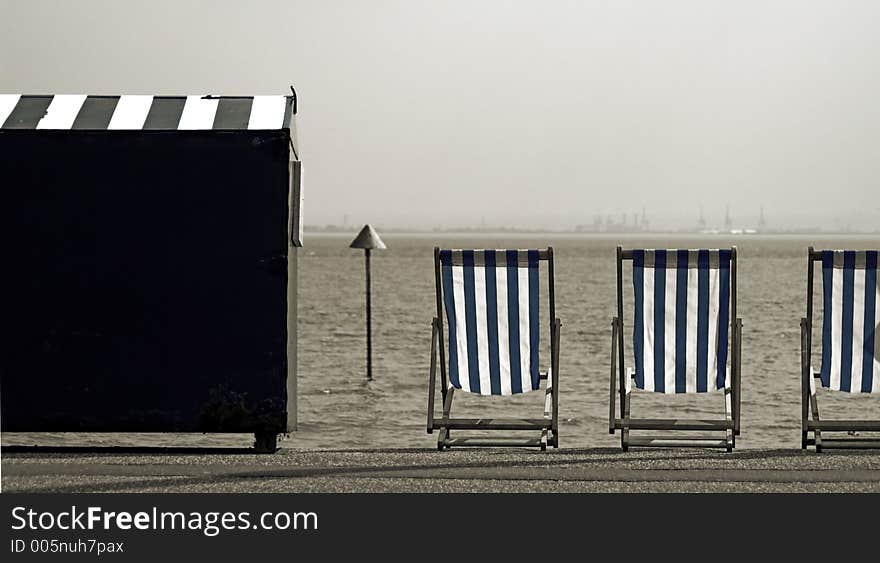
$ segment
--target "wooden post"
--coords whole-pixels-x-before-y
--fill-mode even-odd
[[[371,318],[371,249],[386,249],[386,245],[375,231],[370,225],[365,225],[364,227],[350,245],[351,248],[363,249],[365,252],[365,283],[366,305],[367,360],[367,380],[372,382],[372,351]]]
[[[367,380],[372,382],[372,352],[371,329],[371,265],[370,263],[371,251],[368,247],[365,251],[366,288],[366,315],[367,349]]]

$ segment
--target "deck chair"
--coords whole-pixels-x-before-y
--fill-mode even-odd
[[[612,320],[609,433],[621,430],[621,446],[625,452],[631,446],[721,447],[730,452],[735,446],[735,436],[739,434],[741,321],[736,316],[736,248],[716,250],[626,250],[617,246],[617,317]],[[637,389],[665,394],[688,393],[705,393],[715,390],[724,390],[724,419],[656,419],[631,417],[630,406],[633,381]],[[631,261],[634,296],[633,344],[634,366],[626,369],[623,334],[623,261]],[[630,436],[632,431],[666,431],[672,434]],[[616,398],[619,394],[619,417],[616,411]]]
[[[878,270],[878,251],[815,251],[811,246],[808,251],[807,316],[801,320],[802,432],[802,449],[812,445],[818,453],[824,448],[880,448],[880,438],[847,436],[860,431],[873,432],[880,431],[880,420],[824,420],[819,417],[816,383],[816,378],[820,379],[820,385],[827,390],[846,393],[880,393],[880,288]],[[814,265],[817,261],[822,263],[823,293],[823,311],[821,369],[817,375],[811,364],[812,344]],[[833,438],[823,437],[823,432],[835,433]]]
[[[548,445],[558,448],[558,398],[560,321],[555,316],[553,249],[537,250],[442,250],[434,248],[437,317],[433,318],[428,400],[427,433],[439,430],[437,450],[458,446],[535,446],[545,450]],[[543,418],[488,419],[484,418],[453,418],[451,414],[455,393],[465,392],[483,395],[513,395],[540,389],[541,380],[547,381]],[[546,372],[539,371],[539,265],[543,260],[548,264],[551,369]],[[493,438],[456,436],[458,430],[532,431],[536,437],[508,436]],[[435,416],[435,390],[437,382],[438,352],[443,414]],[[448,357],[443,344],[443,325],[444,313],[448,332]]]

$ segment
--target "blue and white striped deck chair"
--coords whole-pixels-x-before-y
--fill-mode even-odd
[[[438,449],[460,446],[515,446],[558,447],[559,319],[555,318],[553,249],[537,250],[444,250],[434,248],[437,315],[432,322],[432,347],[429,381],[427,432],[439,431]],[[452,418],[451,411],[455,392],[465,392],[488,396],[514,395],[540,389],[541,380],[547,380],[543,418]],[[540,324],[539,305],[540,299],[539,284],[540,264],[547,261],[549,296],[551,369],[543,373],[539,368]],[[539,434],[535,437],[506,436],[499,438],[453,437],[451,432],[459,430],[533,431]],[[439,352],[442,416],[435,417],[434,402]],[[443,344],[443,318],[446,319],[448,350]]]
[[[815,379],[819,378],[821,387],[831,391],[855,394],[880,393],[880,282],[878,267],[878,251],[828,250],[816,252],[812,247],[808,251],[808,277],[807,316],[801,320],[802,348],[801,364],[802,388],[802,449],[813,445],[819,453],[824,448],[880,448],[880,437],[853,436],[859,432],[880,432],[880,420],[820,420]],[[823,306],[821,369],[817,374],[811,365],[812,345],[814,262],[821,262]],[[822,431],[846,433],[830,439],[822,435]]]
[[[621,444],[624,452],[631,446],[656,446],[721,447],[731,452],[735,444],[735,436],[739,434],[741,322],[736,316],[736,248],[715,250],[627,250],[617,247],[617,297],[618,315],[612,322],[612,359],[611,363],[609,433],[621,430]],[[630,402],[633,383],[638,390],[665,394],[702,393],[723,390],[725,414],[724,419],[654,419],[630,417]],[[633,303],[633,344],[634,368],[625,368],[623,329],[623,265],[625,260],[632,261]],[[630,436],[630,431],[667,431],[675,434]],[[618,415],[616,405],[618,393],[620,406]]]

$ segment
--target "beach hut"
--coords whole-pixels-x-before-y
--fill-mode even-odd
[[[278,434],[296,429],[296,299],[297,247],[301,246],[301,168],[295,130],[296,96],[172,96],[0,95],[0,175],[2,179],[3,269],[0,284],[4,352],[0,377],[3,432],[216,432],[255,433],[257,449],[274,450]]]

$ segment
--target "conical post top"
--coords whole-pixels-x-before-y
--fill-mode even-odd
[[[368,249],[377,249],[382,250],[387,248],[385,244],[375,230],[367,223],[351,243],[349,247],[368,250]]]

